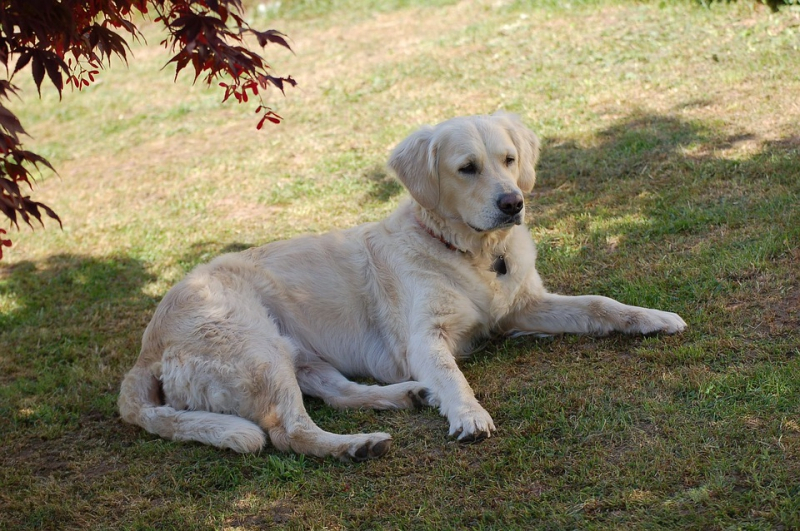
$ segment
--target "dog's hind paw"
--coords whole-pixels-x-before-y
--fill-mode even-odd
[[[382,433],[367,435],[365,440],[353,445],[347,450],[346,454],[341,456],[343,460],[348,460],[356,462],[362,462],[367,460],[381,457],[387,454],[391,448],[392,440],[388,434]]]
[[[425,388],[417,388],[408,391],[407,395],[412,404],[416,408],[420,408],[433,405],[435,404],[432,401],[433,397],[429,391]]]

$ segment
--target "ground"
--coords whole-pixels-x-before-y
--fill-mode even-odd
[[[256,132],[253,108],[220,102],[222,93],[172,76],[156,25],[144,24],[145,43],[134,44],[130,65],[114,64],[98,84],[80,93],[42,94],[20,76],[24,100],[13,103],[31,137],[25,145],[49,158],[60,174],[43,174],[32,195],[55,208],[65,224],[14,233],[0,267],[0,529],[752,529],[800,528],[800,214],[800,77],[800,10],[788,7],[775,14],[757,3],[712,4],[603,1],[438,2],[344,1],[249,4],[255,27],[280,29],[290,37],[294,54],[275,46],[265,53],[277,73],[297,78],[298,87],[267,98],[285,122]],[[226,251],[382,218],[405,196],[384,166],[391,148],[415,128],[460,114],[489,113],[501,108],[518,114],[544,141],[527,223],[540,248],[539,270],[551,290],[569,294],[595,293],[680,313],[690,326],[680,336],[526,339],[490,342],[462,368],[500,430],[495,438],[467,447],[446,439],[447,423],[432,409],[402,412],[336,411],[309,399],[310,414],[323,428],[337,432],[388,431],[395,446],[386,458],[357,465],[277,453],[269,446],[253,457],[159,439],[119,420],[115,405],[120,380],[137,356],[141,335],[161,297],[194,266]]]

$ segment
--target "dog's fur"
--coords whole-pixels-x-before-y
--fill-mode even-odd
[[[119,403],[122,418],[168,439],[197,441],[241,452],[257,452],[265,443],[265,431],[276,448],[307,454],[361,460],[385,454],[392,441],[386,432],[339,436],[316,427],[304,408],[302,394],[318,397],[334,407],[404,408],[433,405],[449,420],[449,433],[463,442],[489,437],[496,428],[490,415],[477,401],[457,362],[477,339],[493,334],[538,334],[677,333],[687,325],[677,314],[626,305],[602,296],[559,296],[546,291],[535,268],[536,248],[523,222],[523,195],[533,189],[539,139],[511,114],[457,118],[414,132],[396,148],[388,163],[413,196],[385,220],[323,235],[310,235],[222,256],[196,269],[166,294],[144,334],[140,358],[123,380]],[[365,385],[349,381],[350,377],[371,378],[388,385]]]

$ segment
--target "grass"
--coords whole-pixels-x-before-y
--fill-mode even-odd
[[[296,55],[274,48],[267,53],[278,73],[294,75],[300,86],[269,101],[286,122],[256,133],[253,110],[220,103],[221,94],[180,80],[174,85],[156,27],[147,27],[128,69],[118,63],[85,93],[37,96],[29,81],[20,79],[25,99],[14,107],[31,135],[28,147],[50,158],[60,176],[43,175],[33,197],[56,208],[65,227],[20,231],[0,268],[0,529],[743,529],[800,528],[800,238],[800,14],[795,7],[776,14],[747,1],[734,4],[591,2],[306,2],[265,3],[249,15],[260,25],[278,28],[290,35]],[[460,114],[492,112],[500,107],[519,113],[544,141],[528,222],[540,249],[539,269],[552,291],[596,294],[679,312],[691,327],[677,337],[565,337],[491,342],[462,368],[501,431],[480,445],[462,446],[446,439],[446,422],[431,410],[404,412],[336,411],[309,399],[311,416],[328,431],[391,431],[396,445],[385,459],[358,465],[280,454],[268,447],[253,457],[161,440],[120,421],[114,408],[119,382],[136,357],[141,334],[162,295],[192,267],[224,251],[381,218],[404,196],[383,167],[389,150],[414,128]]]

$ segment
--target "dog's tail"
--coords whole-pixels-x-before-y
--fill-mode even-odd
[[[222,448],[228,448],[240,453],[256,452],[264,446],[266,439],[264,431],[253,422],[238,416],[201,411],[193,411],[177,410],[167,405],[163,405],[160,394],[161,384],[150,368],[137,365],[127,373],[122,383],[118,403],[120,414],[125,421],[142,427],[149,432],[174,441],[194,441]]]

